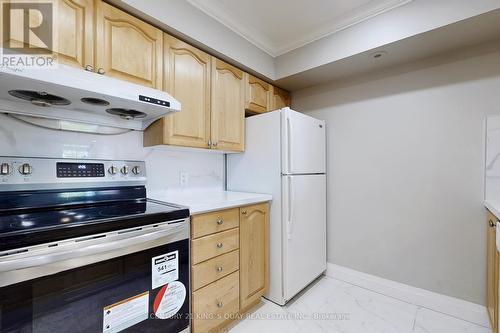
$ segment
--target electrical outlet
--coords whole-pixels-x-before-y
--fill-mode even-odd
[[[185,172],[180,172],[180,186],[183,187],[188,187],[189,183],[189,173]]]

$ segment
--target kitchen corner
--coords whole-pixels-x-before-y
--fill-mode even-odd
[[[325,333],[500,333],[500,69],[500,1],[399,0],[313,1],[204,0],[170,1],[118,0],[3,0],[1,5],[0,80],[0,333]]]

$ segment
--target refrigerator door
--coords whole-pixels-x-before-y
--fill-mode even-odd
[[[326,172],[326,126],[324,121],[316,119],[285,107],[282,111],[282,174],[317,174]]]
[[[326,270],[326,175],[291,175],[282,177],[283,197],[282,213],[284,225],[283,244],[283,269],[284,297],[287,302]]]

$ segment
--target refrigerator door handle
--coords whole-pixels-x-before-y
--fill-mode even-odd
[[[293,226],[293,195],[292,182],[292,178],[293,177],[289,176],[287,177],[288,181],[288,209],[287,230],[287,236],[288,240],[292,240]]]
[[[292,127],[291,120],[289,116],[287,116],[287,164],[288,168],[287,172],[292,174],[292,149],[293,145],[292,138],[293,137],[292,132]]]

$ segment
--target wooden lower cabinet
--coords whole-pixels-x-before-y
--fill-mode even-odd
[[[203,288],[193,292],[192,298],[194,319],[193,324],[193,332],[216,332],[231,318],[239,312],[239,272],[237,271],[228,276],[221,279]]]
[[[499,318],[499,254],[496,245],[496,224],[498,220],[491,212],[488,212],[487,221],[487,308],[492,328],[494,333],[498,333],[499,323],[498,324]]]
[[[268,232],[269,228],[268,223],[268,208],[267,204],[260,204],[241,208],[240,225],[240,304],[241,308],[246,308],[251,306],[260,299],[261,296],[267,291],[268,285]],[[266,257],[266,261],[261,259]]]
[[[261,297],[267,292],[268,284],[268,232],[269,208],[267,203],[253,205],[196,215],[191,218],[191,252],[192,274],[191,282],[192,296],[192,328],[194,333],[219,332],[234,320],[239,318],[238,314],[247,311],[260,302]]]

